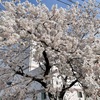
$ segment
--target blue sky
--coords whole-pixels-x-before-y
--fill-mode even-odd
[[[75,1],[77,1],[81,4],[82,4],[84,0],[61,0],[57,1],[59,0],[41,0],[42,2],[42,3],[46,4],[47,7],[48,5],[49,10],[51,8],[53,4],[57,4],[59,8],[60,7],[66,8],[67,5],[60,2],[58,1],[63,1],[64,2],[70,5],[73,3],[69,1],[77,2]],[[29,0],[30,2],[36,5],[37,5],[37,4],[36,0]],[[21,2],[24,2],[26,0],[21,0]],[[100,0],[95,0],[98,2],[100,2]],[[2,6],[0,5],[1,10],[2,8]],[[89,1],[87,0],[85,0],[85,1]],[[8,1],[9,1],[10,0],[8,0]]]
[[[64,7],[64,9],[67,5],[64,4],[56,0],[41,0],[42,2],[43,3],[47,5],[49,9],[51,8],[53,4],[57,4],[59,8],[60,7]],[[59,0],[62,1],[71,5],[73,3],[69,2],[71,0],[69,0]],[[28,0],[34,4],[37,4],[36,1],[37,0]],[[83,1],[82,0],[78,0],[81,4]],[[76,2],[77,0],[72,0],[72,1]],[[22,2],[26,0],[21,0]]]
[[[41,0],[42,2],[43,3],[47,5],[49,9],[51,8],[53,4],[57,4],[59,6],[57,7],[62,7],[66,8],[67,5],[64,4],[60,2],[59,1],[62,1],[70,5],[72,4],[72,2],[76,2],[77,1],[81,4],[84,2],[82,1],[87,1],[89,0],[61,0],[57,1],[59,0]],[[28,0],[34,4],[37,4],[36,1],[37,0]],[[95,1],[100,2],[100,0],[97,0]],[[21,0],[22,2],[26,0]],[[71,2],[69,1],[73,1]]]

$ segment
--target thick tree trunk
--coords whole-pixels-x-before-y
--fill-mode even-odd
[[[58,98],[60,97],[56,98],[50,98],[50,100],[63,100],[63,98]]]
[[[52,100],[57,100],[53,94],[49,93],[48,92],[49,99]]]
[[[63,98],[66,92],[63,88],[59,95],[59,100],[63,100]]]

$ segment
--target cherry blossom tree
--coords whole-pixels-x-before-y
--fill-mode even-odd
[[[0,12],[0,56],[1,62],[0,60],[1,65],[0,70],[0,85],[0,90],[2,90],[1,97],[5,100],[9,98],[9,100],[15,100],[15,98],[19,100],[24,100],[30,93],[34,98],[33,94],[38,92],[45,91],[50,99],[51,100],[62,100],[66,92],[76,83],[80,83],[85,94],[86,98],[91,98],[91,100],[99,100],[100,94],[99,95],[100,89],[100,20],[98,16],[99,14],[99,7],[98,3],[97,5],[94,0],[89,0],[89,2],[84,4],[82,7],[78,7],[78,3],[67,9],[63,8],[58,8],[55,4],[50,11],[44,4],[39,4],[36,6],[27,1],[23,2],[24,3],[19,2],[15,3],[14,1],[8,2],[7,1],[2,3],[5,9]],[[40,69],[41,67],[41,73],[38,73],[38,75],[33,75],[26,71],[30,66],[26,61],[31,55],[37,64]],[[62,81],[60,88],[53,88],[53,84],[49,81],[55,76],[53,75],[59,71],[58,78],[60,77]],[[42,90],[29,90],[30,87],[33,82],[39,83],[43,88]],[[59,69],[51,71],[55,65]],[[34,53],[31,52],[33,47]],[[70,85],[68,81],[68,80],[70,80]]]

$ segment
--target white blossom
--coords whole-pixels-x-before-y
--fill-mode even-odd
[[[99,81],[100,73],[100,37],[95,36],[100,34],[100,20],[97,16],[98,14],[96,10],[98,6],[95,6],[94,0],[91,0],[82,7],[78,7],[78,3],[74,5],[68,9],[61,8],[57,8],[57,5],[53,5],[51,10],[48,9],[45,4],[40,4],[41,0],[37,0],[38,4],[36,7],[33,3],[32,5],[28,0],[23,3],[19,2],[20,3],[15,4],[15,2],[9,2],[5,1],[4,6],[5,10],[0,11],[0,59],[2,59],[4,64],[0,64],[7,67],[8,65],[8,69],[3,69],[3,72],[0,67],[0,82],[2,78],[5,82],[5,84],[2,84],[6,87],[6,80],[13,80],[14,82],[10,85],[15,85],[14,75],[18,74],[22,76],[15,82],[19,82],[13,89],[13,86],[3,92],[6,93],[3,95],[4,99],[10,95],[19,95],[16,100],[20,100],[24,99],[27,95],[26,87],[28,90],[30,85],[35,81],[40,84],[47,93],[51,93],[55,97],[57,96],[56,89],[59,94],[58,99],[62,90],[64,84],[65,86],[65,90],[70,88],[68,88],[71,84],[69,86],[68,80],[74,81],[74,80],[79,82],[84,90],[85,93],[90,96],[92,100],[95,100],[95,97],[98,97],[97,92],[100,85],[100,79]],[[52,85],[49,81],[55,77],[51,71],[53,66],[57,67],[59,74],[57,79],[60,77],[62,81],[62,84],[59,89],[58,87],[54,89]],[[41,69],[37,75],[33,76],[31,75],[36,73],[26,72],[28,67],[35,67],[41,66],[39,68]],[[31,62],[35,63],[32,66],[27,64],[27,59],[30,59],[31,56]],[[66,82],[63,78],[67,77]],[[3,73],[7,73],[4,76]],[[48,86],[42,86],[46,84]],[[23,88],[20,89],[21,85]],[[14,92],[13,94],[12,89]]]

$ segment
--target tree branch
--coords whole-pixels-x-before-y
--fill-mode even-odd
[[[44,49],[43,54],[43,56],[45,61],[45,65],[46,69],[44,75],[45,76],[49,74],[51,67],[49,63],[48,56],[47,58],[47,54]]]

